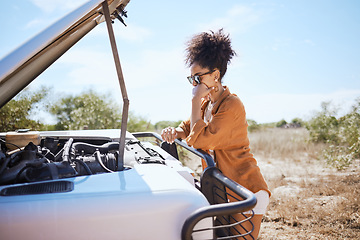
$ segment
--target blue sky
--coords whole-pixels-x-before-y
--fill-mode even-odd
[[[224,1],[195,1],[191,0],[175,1],[158,0],[158,1],[131,0],[127,8],[129,18],[126,21],[128,28],[117,22],[113,24],[130,102],[130,110],[137,115],[142,116],[154,123],[161,120],[181,120],[190,117],[191,95],[192,86],[185,80],[190,71],[184,64],[184,53],[185,43],[192,35],[200,32],[222,28],[230,35],[233,47],[237,53],[230,65],[224,79],[224,84],[240,97],[245,105],[247,117],[261,123],[278,121],[282,119],[289,121],[296,117],[307,119],[312,116],[313,112],[319,110],[322,101],[331,101],[346,112],[360,94],[360,2],[355,0],[336,1],[332,0],[319,0],[287,1],[283,0],[241,1],[230,0]],[[53,86],[54,95],[76,94],[89,89],[109,95],[120,102],[121,96],[117,81],[105,24],[101,24],[30,85],[35,89],[42,85]],[[40,31],[84,2],[72,0],[22,0],[20,1],[3,1],[0,16],[0,58]]]

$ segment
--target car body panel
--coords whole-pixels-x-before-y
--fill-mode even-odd
[[[187,216],[198,208],[209,205],[205,197],[190,183],[173,169],[167,166],[155,164],[139,165],[132,169],[120,172],[100,174],[67,179],[65,180],[74,182],[74,190],[67,193],[46,194],[22,196],[14,196],[0,197],[0,234],[2,239],[119,239],[180,239],[181,228]]]

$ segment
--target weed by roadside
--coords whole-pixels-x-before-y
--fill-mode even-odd
[[[319,143],[326,143],[327,147],[323,151],[323,157],[329,165],[331,165],[340,170],[349,166],[353,160],[360,157],[360,98],[358,98],[353,106],[351,111],[342,117],[338,117],[338,108],[331,106],[329,102],[322,103],[322,110],[315,114],[313,118],[309,121],[306,126],[309,131],[309,136],[311,141]]]
[[[324,143],[315,143],[309,142],[309,135],[308,131],[304,128],[291,129],[273,128],[268,128],[261,131],[252,132],[249,134],[250,144],[251,151],[256,155],[262,155],[269,159],[274,158],[291,159],[295,160],[304,157],[313,159],[317,159],[319,155],[324,147]]]

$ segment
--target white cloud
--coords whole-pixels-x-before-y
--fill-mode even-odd
[[[124,62],[124,66],[126,66],[126,71],[128,78],[133,80],[129,85],[129,87],[136,88],[159,84],[168,83],[173,79],[177,77],[186,75],[183,62],[182,49],[174,49],[170,50],[144,50],[141,54],[139,58],[132,62],[128,61]]]
[[[40,9],[42,13],[36,15],[34,19],[26,23],[23,29],[33,29],[37,31],[43,29],[48,26],[56,20],[63,16],[71,10],[75,9],[83,4],[89,0],[34,0],[30,0],[30,2]]]
[[[85,3],[87,0],[42,0],[31,0],[32,3],[38,7],[43,11],[47,13],[50,13],[54,11],[55,10],[60,10],[58,9],[64,10],[68,10],[73,9]]]
[[[25,28],[25,29],[29,29],[34,27],[35,25],[35,27],[40,25],[40,26],[44,24],[44,21],[43,21],[39,19],[35,19],[33,20],[32,20],[26,23]]]
[[[311,46],[315,46],[315,44],[312,40],[308,39],[306,39],[305,38],[304,43]]]
[[[289,38],[277,38],[273,40],[270,47],[266,47],[268,48],[272,49],[271,50],[276,52],[277,51],[286,49],[290,49],[293,43],[293,40]]]
[[[131,26],[126,27],[121,24],[117,21],[115,25],[113,25],[115,37],[118,39],[124,40],[130,42],[135,42],[140,43],[145,41],[150,37],[152,36],[152,33],[150,29],[145,28],[138,26],[134,24],[131,24]],[[107,37],[108,33],[108,31],[105,24],[103,24],[103,25],[96,28],[91,32],[91,35],[94,36],[102,35]]]
[[[130,41],[143,42],[150,36],[152,35],[152,32],[148,29],[134,25],[133,25],[123,28],[119,35],[122,39]]]
[[[64,75],[64,81],[68,82],[68,86],[72,88],[63,90],[82,90],[92,86],[97,90],[101,91],[105,91],[108,89],[119,89],[116,79],[117,79],[115,68],[112,55],[110,51],[102,51],[94,50],[87,48],[80,48],[69,52],[62,57],[58,62],[60,68],[64,67],[68,71]]]
[[[138,111],[140,115],[149,115],[153,116],[154,107],[158,110],[157,103],[164,102],[163,105],[169,104],[172,99],[182,99],[184,95],[184,91],[191,90],[186,81],[186,77],[188,73],[185,69],[182,59],[182,50],[178,49],[163,51],[150,50],[142,51],[139,56],[132,59],[126,59],[126,55],[120,53],[120,59],[127,89],[132,108]],[[112,54],[110,48],[105,51],[88,47],[75,49],[65,54],[53,67],[58,74],[62,69],[66,71],[61,76],[51,77],[47,78],[58,80],[51,80],[55,86],[55,91],[77,94],[87,89],[92,89],[101,93],[111,93],[116,98],[116,102],[121,100],[121,94]],[[163,117],[163,119],[173,119],[170,117],[157,115],[157,117]],[[50,84],[44,78],[44,84]],[[163,114],[169,114],[164,111]]]
[[[247,117],[261,123],[270,122],[276,122],[282,119],[289,121],[297,117],[302,118],[306,120],[313,116],[314,112],[320,111],[322,102],[331,102],[332,106],[340,108],[339,115],[341,116],[347,113],[355,102],[354,101],[360,94],[360,89],[346,89],[324,94],[323,93],[309,94],[274,94],[256,95],[243,98],[244,103],[247,111]]]
[[[262,13],[251,8],[246,6],[236,5],[230,9],[224,17],[215,18],[214,20],[208,23],[200,25],[200,30],[209,29],[215,29],[224,28],[227,32],[231,32],[232,34],[245,32],[252,27],[260,22]]]

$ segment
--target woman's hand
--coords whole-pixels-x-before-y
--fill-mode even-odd
[[[190,127],[193,128],[193,127],[197,121],[199,121],[201,118],[201,100],[204,99],[207,101],[211,100],[210,99],[210,92],[215,89],[212,87],[208,88],[207,85],[206,85],[202,83],[198,85],[193,88],[192,108],[191,118],[189,119],[191,120]]]
[[[176,129],[173,127],[168,127],[164,129],[161,132],[162,139],[168,143],[172,144],[178,137],[177,134],[178,136]]]
[[[208,101],[210,100],[210,92],[215,88],[213,87],[208,88],[207,85],[206,85],[202,83],[194,87],[192,92],[193,94],[193,99],[195,98],[199,100],[204,99]]]

